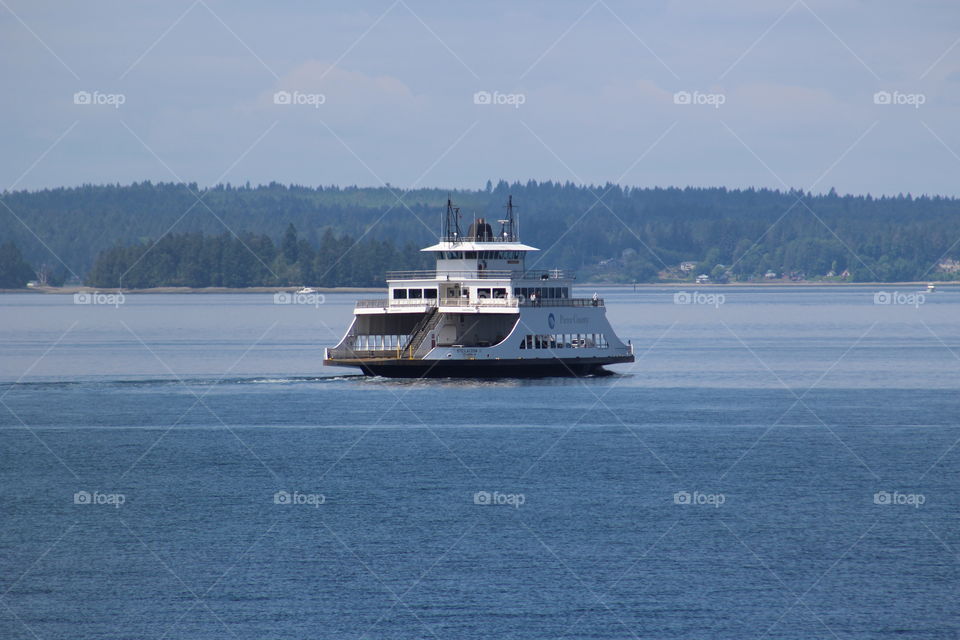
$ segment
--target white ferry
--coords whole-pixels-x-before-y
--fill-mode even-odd
[[[576,376],[608,373],[602,365],[634,362],[633,345],[621,342],[606,319],[604,301],[595,294],[590,298],[571,297],[574,275],[560,270],[534,271],[525,270],[526,254],[539,250],[521,243],[511,196],[497,236],[483,217],[472,222],[465,237],[460,231],[460,211],[448,200],[441,241],[422,250],[436,256],[435,270],[387,273],[388,298],[357,301],[353,321],[339,345],[325,350],[323,365],[358,367],[364,374],[394,377],[508,377]]]

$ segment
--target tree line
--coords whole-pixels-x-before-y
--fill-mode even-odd
[[[643,282],[682,275],[677,268],[683,261],[697,264],[686,276],[704,273],[736,281],[763,278],[768,272],[810,279],[831,275],[855,281],[888,281],[953,278],[958,274],[936,271],[941,260],[960,257],[960,199],[937,196],[888,196],[817,194],[795,190],[700,188],[654,188],[527,181],[510,183],[502,181],[475,190],[424,189],[400,192],[388,186],[377,188],[267,184],[253,187],[227,184],[204,190],[193,184],[143,182],[1,193],[0,242],[13,242],[30,265],[53,264],[57,275],[104,287],[124,276],[124,286],[134,286],[134,278],[167,284],[190,282],[365,285],[381,283],[386,270],[422,264],[419,248],[435,242],[447,197],[461,207],[464,230],[476,216],[494,222],[503,217],[503,205],[510,194],[518,208],[522,241],[544,249],[530,258],[527,267],[576,269],[582,279],[616,282]],[[283,250],[291,223],[305,255],[294,260]]]
[[[209,235],[198,233],[170,234],[155,242],[150,241],[107,249],[99,254],[86,280],[90,286],[134,289],[166,286],[209,287],[297,286],[302,285],[333,286],[381,286],[385,270],[425,268],[414,246],[399,253],[391,242],[376,240],[357,240],[347,235],[337,236],[329,229],[323,234],[318,247],[300,237],[294,225],[290,224],[279,243],[275,244],[268,235],[254,233]]]

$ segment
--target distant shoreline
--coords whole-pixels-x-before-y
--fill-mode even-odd
[[[717,288],[742,287],[756,288],[773,287],[872,287],[926,287],[930,281],[883,282],[815,282],[767,281],[765,282],[738,282],[723,284],[699,284],[690,282],[636,283],[579,283],[574,286],[585,288],[633,288],[637,289],[656,288]],[[247,287],[243,288],[215,287],[196,288],[186,287],[156,287],[140,289],[123,289],[123,294],[258,294],[299,291],[300,287]],[[25,293],[69,295],[86,292],[117,293],[121,290],[113,288],[100,288],[81,286],[72,287],[41,287],[18,289],[0,289],[0,293]],[[386,293],[386,287],[313,287],[317,293]],[[953,285],[960,285],[960,279],[950,281],[933,281],[934,286]]]

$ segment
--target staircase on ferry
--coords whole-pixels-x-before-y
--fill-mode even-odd
[[[408,342],[403,351],[410,359],[415,356],[428,335],[436,328],[443,316],[436,307],[431,307],[424,318],[415,327]]]

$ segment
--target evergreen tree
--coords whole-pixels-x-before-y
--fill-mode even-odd
[[[25,262],[19,249],[11,241],[0,245],[0,288],[23,288],[35,275],[34,270]]]

